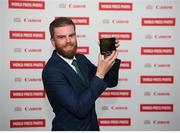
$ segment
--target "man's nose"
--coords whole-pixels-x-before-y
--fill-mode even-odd
[[[66,42],[70,42],[70,37],[66,37]]]

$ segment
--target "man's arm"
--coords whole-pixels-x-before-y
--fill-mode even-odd
[[[95,75],[100,78],[104,81],[106,82],[108,88],[109,87],[113,87],[117,85],[118,83],[119,72],[120,62],[121,62],[120,60],[115,57],[117,57],[117,53],[114,52],[114,54],[112,54],[110,59],[112,59],[111,62],[113,63],[109,65],[113,65],[109,67],[111,68],[106,68],[109,62],[109,59],[108,62],[107,59],[102,59],[104,57],[99,57],[98,64],[97,68],[94,64],[92,64],[86,57],[86,62],[88,65],[90,70],[89,71],[90,73],[88,74],[92,76],[89,77],[94,77],[94,75]],[[98,71],[100,76],[97,75]],[[101,56],[103,55],[98,55]],[[107,61],[103,61],[105,60],[106,60]],[[101,76],[102,75],[104,76]]]
[[[89,88],[86,88],[81,94],[77,95],[78,94],[74,92],[72,87],[66,79],[62,73],[57,76],[57,72],[50,72],[44,71],[43,74],[43,82],[45,90],[47,94],[49,100],[52,106],[56,106],[63,107],[76,116],[81,118],[85,117],[92,108],[93,104],[94,106],[95,101],[105,89],[107,87],[105,82],[96,76],[94,76],[90,82],[90,84]]]
[[[107,87],[113,87],[117,86],[118,83],[119,71],[121,61],[118,59],[116,59],[114,65],[112,67],[105,76],[103,80],[107,83]]]
[[[120,61],[121,60],[117,59],[116,58],[118,54],[117,51],[113,51],[111,55],[104,59],[104,56],[103,55],[99,55],[99,57],[97,69],[96,76],[97,76],[102,79],[107,83],[108,87],[113,87],[117,85],[118,81],[118,75],[120,63]]]

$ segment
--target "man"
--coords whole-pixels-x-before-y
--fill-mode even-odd
[[[52,130],[64,130],[68,131],[72,130],[87,131],[98,131],[99,129],[96,112],[95,111],[95,102],[102,92],[108,87],[113,87],[117,85],[118,81],[118,72],[120,63],[120,59],[116,59],[117,55],[117,51],[113,51],[111,55],[104,59],[103,55],[99,54],[98,65],[97,67],[92,64],[84,55],[78,54],[76,53],[77,47],[77,40],[76,36],[75,25],[71,19],[65,17],[61,17],[56,19],[51,23],[49,28],[51,37],[51,42],[55,49],[51,57],[44,68],[42,75],[43,82],[46,93],[49,101],[52,107],[55,114],[52,124]],[[120,46],[116,43],[116,47]]]

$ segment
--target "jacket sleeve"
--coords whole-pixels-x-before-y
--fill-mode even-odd
[[[105,76],[104,81],[107,83],[107,87],[113,87],[117,86],[118,82],[119,73],[120,65],[121,61],[118,59],[116,59],[114,64],[107,74]]]
[[[78,95],[74,92],[72,87],[68,82],[64,76],[63,73],[59,74],[56,73],[58,72],[52,72],[50,73],[44,70],[42,75],[44,87],[47,94],[49,100],[52,106],[57,105],[55,106],[60,105],[67,109],[68,111],[72,113],[78,117],[82,118],[86,116],[86,115],[91,109],[95,102],[95,101],[99,96],[105,89],[106,87],[106,83],[98,77],[94,76],[90,82],[90,84],[89,88],[85,89],[82,93]]]
[[[117,86],[118,83],[119,71],[121,60],[117,59],[116,59],[114,64],[107,74],[105,76],[103,80],[106,82],[108,88],[109,87],[113,87]],[[92,64],[87,58],[87,62],[90,67],[91,70],[90,71],[91,76],[94,76],[96,74],[97,68],[97,67],[93,65],[95,64]],[[93,72],[95,73],[92,73]]]

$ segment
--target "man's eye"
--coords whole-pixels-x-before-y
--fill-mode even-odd
[[[73,34],[71,35],[69,36],[72,37],[75,35]]]
[[[61,39],[66,38],[64,36],[60,36],[57,38]]]

